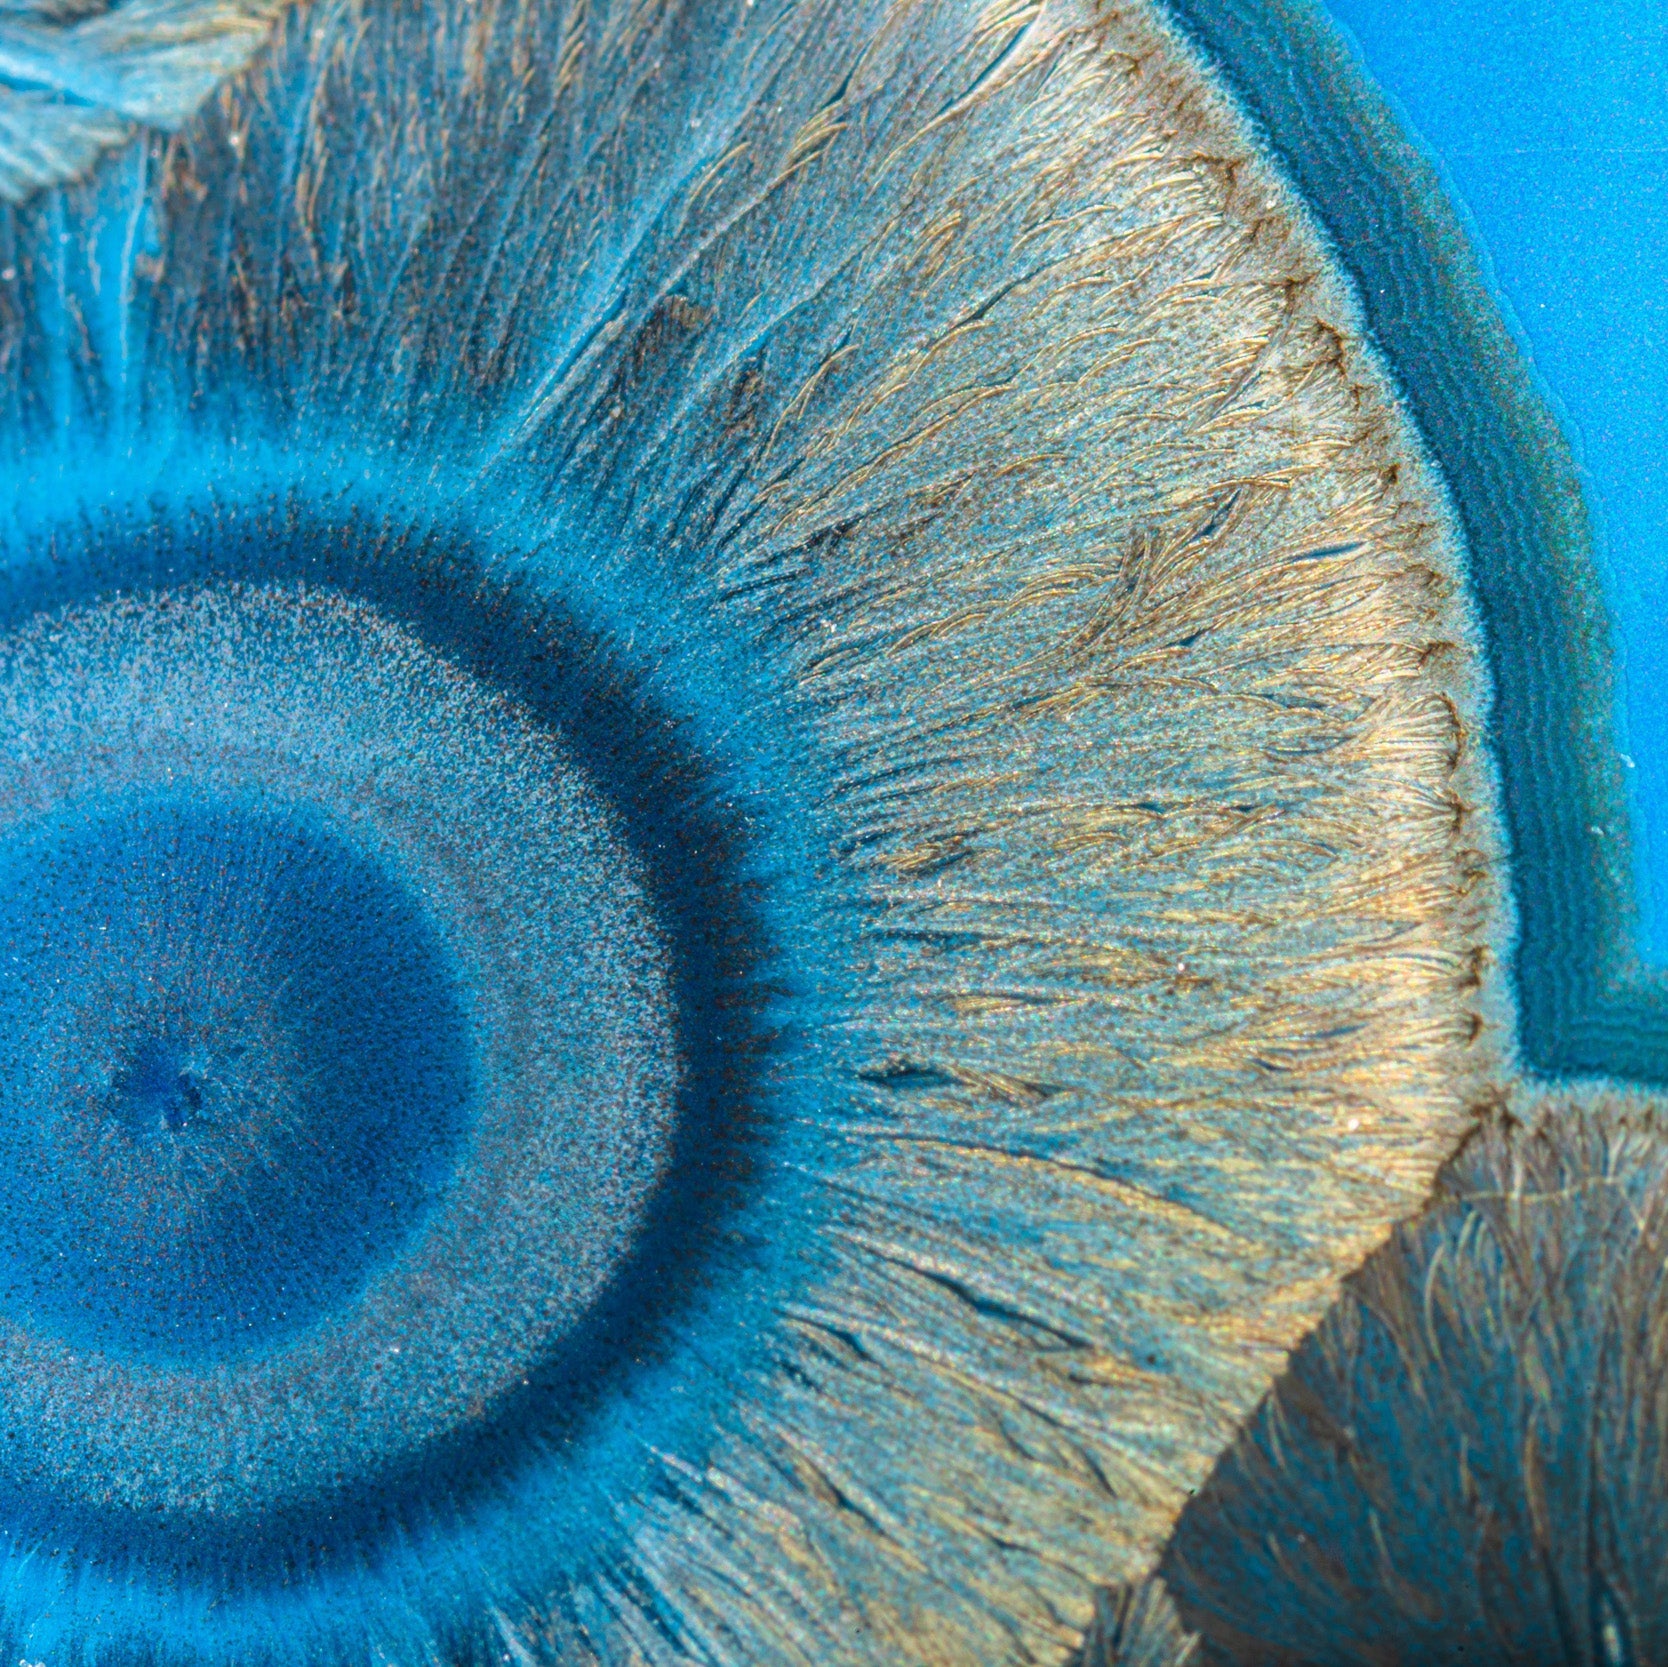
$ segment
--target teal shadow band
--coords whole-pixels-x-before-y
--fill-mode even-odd
[[[1166,0],[1175,23],[1208,58],[1264,136],[1356,283],[1365,324],[1393,373],[1448,487],[1464,534],[1495,694],[1485,728],[1498,761],[1518,923],[1514,954],[1522,1063],[1539,1076],[1606,1075],[1648,1083],[1668,1083],[1668,979],[1642,964],[1637,947],[1638,911],[1627,806],[1614,724],[1615,678],[1590,524],[1572,452],[1489,290],[1482,266],[1430,158],[1416,145],[1321,9],[1305,0]]]

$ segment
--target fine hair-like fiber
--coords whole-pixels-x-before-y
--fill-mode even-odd
[[[1346,1297],[1298,1350],[1267,1400],[1183,1515],[1161,1566],[1201,1662],[1245,1664],[1577,1661],[1606,1667],[1660,1660],[1668,1649],[1664,1498],[1665,1374],[1664,1278],[1668,1152],[1658,1108],[1620,1093],[1549,1094],[1486,1122],[1444,1171],[1430,1207],[1349,1279]]]
[[[0,9],[0,200],[21,203],[41,189],[87,173],[104,153],[131,140],[141,126],[172,131],[182,126],[225,79],[243,68],[265,39],[283,0],[127,0],[111,9],[107,0],[11,0]]]
[[[1184,1660],[1203,1589],[1175,1578],[1207,1485],[1284,1362],[1505,1091],[1516,1044],[1501,951],[1511,936],[1479,644],[1448,504],[1320,236],[1201,62],[1152,5],[324,0],[282,10],[248,69],[81,174],[0,213],[0,539],[11,766],[33,785],[0,807],[0,848],[83,767],[148,791],[166,764],[214,800],[212,839],[265,853],[270,818],[303,801],[429,909],[478,1069],[444,1076],[447,1138],[399,1173],[447,1172],[311,1343],[250,1319],[223,1353],[158,1360],[111,1319],[117,1367],[0,1303],[0,1412],[28,1441],[31,1485],[0,1505],[0,1648],[81,1661],[1063,1662],[1084,1641],[1121,1664]],[[190,1133],[214,1043],[167,1033],[115,1084],[159,1148]],[[493,1013],[527,1015],[547,1070],[517,1094],[489,1087]],[[574,1176],[559,1259],[514,1209]],[[586,1015],[567,1050],[533,1024],[545,995]],[[386,1027],[328,1057],[373,1084]],[[274,1138],[329,1139],[274,1091]],[[532,858],[568,878],[526,902]],[[207,860],[180,872],[214,902]]]

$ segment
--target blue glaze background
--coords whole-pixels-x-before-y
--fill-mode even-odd
[[[1656,966],[1668,964],[1668,630],[1668,284],[1668,11],[1649,0],[1588,0],[1574,8],[1539,0],[1326,0],[1333,21],[1438,165],[1470,229],[1510,328],[1528,352],[1583,471],[1617,648],[1618,739],[1627,769],[1640,901],[1639,953]]]

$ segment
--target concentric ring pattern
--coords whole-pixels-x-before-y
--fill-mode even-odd
[[[634,1239],[666,1157],[679,1078],[668,966],[637,871],[595,791],[539,731],[362,609],[282,591],[161,592],[39,620],[10,642],[13,821],[0,841],[7,1006],[15,1059],[0,1151],[55,1207],[2,1235],[20,1322],[5,1340],[8,1423],[56,1438],[24,1453],[18,1484],[94,1506],[232,1520],[344,1485],[481,1414],[579,1322]]]
[[[1485,704],[1446,506],[1302,214],[1188,51],[1143,6],[396,4],[294,8],[257,64],[175,139],[148,141],[0,221],[5,469],[0,655],[0,1155],[18,1195],[0,1234],[0,1644],[32,1660],[1057,1663],[1077,1644],[1100,1584],[1147,1568],[1182,1503],[1352,1266],[1419,1202],[1499,1061],[1491,782],[1473,740]]]

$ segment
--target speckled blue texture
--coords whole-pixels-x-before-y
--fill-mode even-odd
[[[0,1220],[0,1299],[17,1325],[75,1348],[123,1358],[201,1359],[269,1343],[347,1301],[412,1228],[450,1177],[473,1072],[468,1036],[430,928],[409,899],[344,843],[296,818],[229,802],[181,798],[178,777],[171,794],[125,801],[114,794],[21,818],[0,850],[0,1027],[7,1039],[0,1163],[41,1201]]]
[[[0,1234],[0,1431],[0,1661],[276,1663],[1057,1663],[1080,1642],[1102,1582],[1137,1576],[1343,1273],[1418,1203],[1508,1049],[1493,778],[1473,726],[1487,694],[1449,506],[1298,206],[1154,9],[710,0],[657,6],[378,0],[288,10],[266,55],[174,139],[143,138],[80,183],[0,213],[0,835],[30,966],[9,1034],[72,1037],[23,1061],[10,1183],[26,1217],[63,1176],[67,1260],[20,1221]],[[102,1282],[146,1233],[167,1245],[127,1285]]]
[[[529,592],[486,577],[453,538],[425,545],[269,508],[253,514],[218,504],[181,545],[167,516],[77,529],[78,560],[63,560],[63,525],[9,568],[0,680],[9,742],[0,834],[6,1071],[0,1139],[16,1205],[0,1228],[0,1330],[15,1571],[10,1613],[42,1653],[151,1649],[316,1653],[340,1624],[410,1650],[479,1607],[447,1588],[447,1560],[480,1558],[461,1522],[538,1570],[599,1506],[566,1471],[537,1472],[620,1387],[621,1368],[686,1311],[745,1167],[752,1080],[769,1047],[758,1025],[760,928],[731,831],[714,828],[709,770],[583,628]],[[493,1518],[517,1473],[545,1522]],[[427,1595],[405,1622],[377,1608],[400,1577]],[[90,1639],[73,1593],[103,1591]],[[253,1607],[215,1627],[230,1582]],[[294,1609],[297,1539],[314,1574]]]

